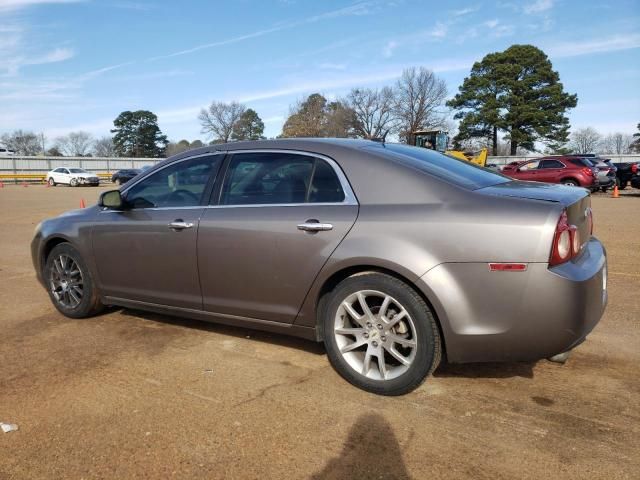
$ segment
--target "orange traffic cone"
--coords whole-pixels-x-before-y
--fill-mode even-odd
[[[85,202],[84,199],[81,199],[80,202],[80,208],[86,208]]]
[[[612,198],[619,198],[619,190],[617,185],[615,185],[612,194]]]

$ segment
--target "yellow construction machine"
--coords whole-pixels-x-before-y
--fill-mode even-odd
[[[468,161],[484,167],[486,164],[488,153],[487,149],[484,148],[476,152],[465,152],[457,150],[448,150],[449,138],[448,132],[440,130],[419,130],[411,133],[411,145],[432,149],[459,159]]]

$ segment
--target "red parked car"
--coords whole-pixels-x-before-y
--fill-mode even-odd
[[[585,158],[569,156],[556,156],[552,157],[543,157],[538,159],[521,162],[508,164],[503,168],[502,173],[514,179],[552,183],[559,183],[567,185],[584,187],[594,191],[599,188],[598,176],[598,169],[593,167],[591,163]]]

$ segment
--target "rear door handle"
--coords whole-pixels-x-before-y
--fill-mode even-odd
[[[321,223],[317,221],[308,221],[297,225],[298,230],[306,231],[308,232],[329,231],[333,229],[333,225],[328,223]]]
[[[181,230],[192,228],[195,224],[189,222],[185,222],[180,219],[178,219],[168,224],[168,226],[170,229],[178,231]]]

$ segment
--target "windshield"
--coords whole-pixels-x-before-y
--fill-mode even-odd
[[[493,170],[482,167],[467,161],[458,159],[429,149],[393,143],[380,144],[393,160],[467,189],[473,190],[512,181],[513,180]],[[365,148],[380,148],[377,146]]]
[[[77,168],[73,168],[69,169],[70,173],[90,173],[85,170]]]

